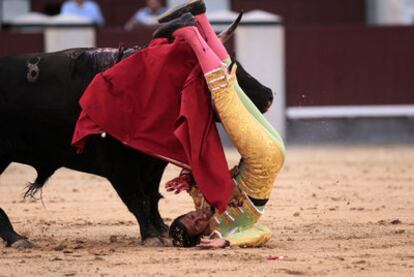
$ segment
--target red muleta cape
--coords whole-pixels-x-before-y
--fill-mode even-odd
[[[126,145],[140,151],[190,169],[198,185],[208,202],[223,212],[231,196],[234,185],[229,172],[223,149],[214,121],[214,113],[211,103],[211,97],[193,51],[185,42],[176,40],[171,43],[165,39],[154,39],[149,46],[119,63],[103,73],[97,74],[83,95],[80,101],[82,112],[76,125],[72,144],[81,150],[85,147],[86,139],[89,135],[106,132]]]

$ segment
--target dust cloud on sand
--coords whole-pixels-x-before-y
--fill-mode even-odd
[[[59,170],[51,179],[42,193],[46,210],[39,201],[22,201],[25,183],[34,179],[35,173],[32,168],[13,163],[0,178],[0,205],[9,215],[17,230],[30,238],[35,245],[33,250],[17,250],[0,246],[0,276],[91,276],[127,276],[144,274],[148,276],[175,276],[179,275],[206,276],[280,276],[304,275],[327,276],[414,276],[414,148],[409,146],[385,147],[296,147],[288,149],[286,166],[277,181],[276,186],[262,221],[273,230],[274,236],[265,247],[253,249],[227,249],[214,251],[193,249],[155,248],[140,246],[138,225],[107,181],[101,178],[64,169]],[[188,196],[168,194],[161,189],[166,198],[161,201],[161,213],[168,223],[177,216],[191,209],[192,205]],[[179,169],[170,166],[164,177],[163,182],[178,175]],[[268,256],[287,256],[286,260],[268,260]],[[237,162],[238,156],[230,153],[231,166]]]

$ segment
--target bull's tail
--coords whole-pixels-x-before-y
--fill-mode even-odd
[[[45,167],[41,166],[43,167],[35,167],[35,168],[37,172],[37,177],[33,183],[29,183],[26,187],[27,190],[24,194],[24,198],[35,198],[35,196],[38,192],[42,190],[47,181],[54,173],[58,168],[59,167],[55,167],[49,166],[50,167]]]

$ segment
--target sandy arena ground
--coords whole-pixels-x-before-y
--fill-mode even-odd
[[[30,167],[12,164],[0,178],[0,205],[9,215],[18,231],[28,236],[37,247],[30,250],[17,250],[0,246],[0,276],[139,276],[174,276],[185,275],[208,276],[282,276],[300,275],[313,276],[414,276],[414,146],[378,147],[365,147],[325,147],[289,148],[286,166],[279,178],[262,222],[272,228],[274,235],[272,239],[265,247],[257,249],[239,249],[209,250],[142,247],[139,242],[139,233],[137,224],[107,181],[101,178],[64,169],[58,171],[49,182],[43,193],[46,210],[39,201],[22,201],[25,182],[33,180],[35,173]],[[161,200],[161,211],[167,223],[180,214],[191,209],[191,200],[184,194],[176,196],[163,192],[167,199]],[[177,168],[169,167],[164,177],[164,182],[179,173]],[[273,255],[289,256],[286,260],[266,260]],[[232,165],[236,162],[238,156],[231,154]]]

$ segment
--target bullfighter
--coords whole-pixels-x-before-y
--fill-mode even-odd
[[[229,245],[260,246],[270,238],[271,232],[266,227],[256,224],[270,195],[277,174],[283,165],[284,157],[284,145],[279,135],[261,114],[241,89],[235,77],[237,66],[233,65],[225,48],[218,39],[205,14],[205,3],[200,0],[193,0],[162,15],[159,21],[167,22],[154,32],[154,38],[148,47],[95,77],[80,100],[82,111],[76,126],[72,142],[81,152],[90,135],[107,133],[127,146],[177,165],[184,169],[187,174],[167,184],[170,190],[179,189],[183,184],[182,180],[188,180],[193,177],[197,184],[191,187],[191,194],[195,201],[197,210],[175,220],[169,229],[174,245],[187,247],[199,244],[201,234],[211,235],[201,240],[201,246],[216,248]],[[242,156],[241,162],[233,172],[234,181],[229,171],[222,146],[214,122],[214,113],[218,116],[229,136]]]
[[[172,32],[175,39],[184,41],[189,44],[196,55],[203,72],[211,93],[213,106],[227,133],[241,155],[242,159],[239,164],[232,172],[234,179],[234,189],[232,203],[224,213],[220,213],[211,206],[197,187],[189,171],[183,170],[182,175],[166,184],[167,190],[179,192],[184,189],[189,192],[193,199],[197,210],[176,218],[169,229],[175,246],[188,247],[198,245],[207,248],[217,248],[229,246],[260,246],[269,240],[272,234],[267,227],[257,224],[271,193],[277,174],[283,166],[285,148],[281,137],[245,95],[238,84],[235,75],[238,66],[232,64],[228,53],[217,37],[207,18],[203,1],[195,0],[171,10],[160,18],[161,22],[171,21],[160,27],[159,34],[166,31]],[[202,234],[209,236],[201,238]]]

